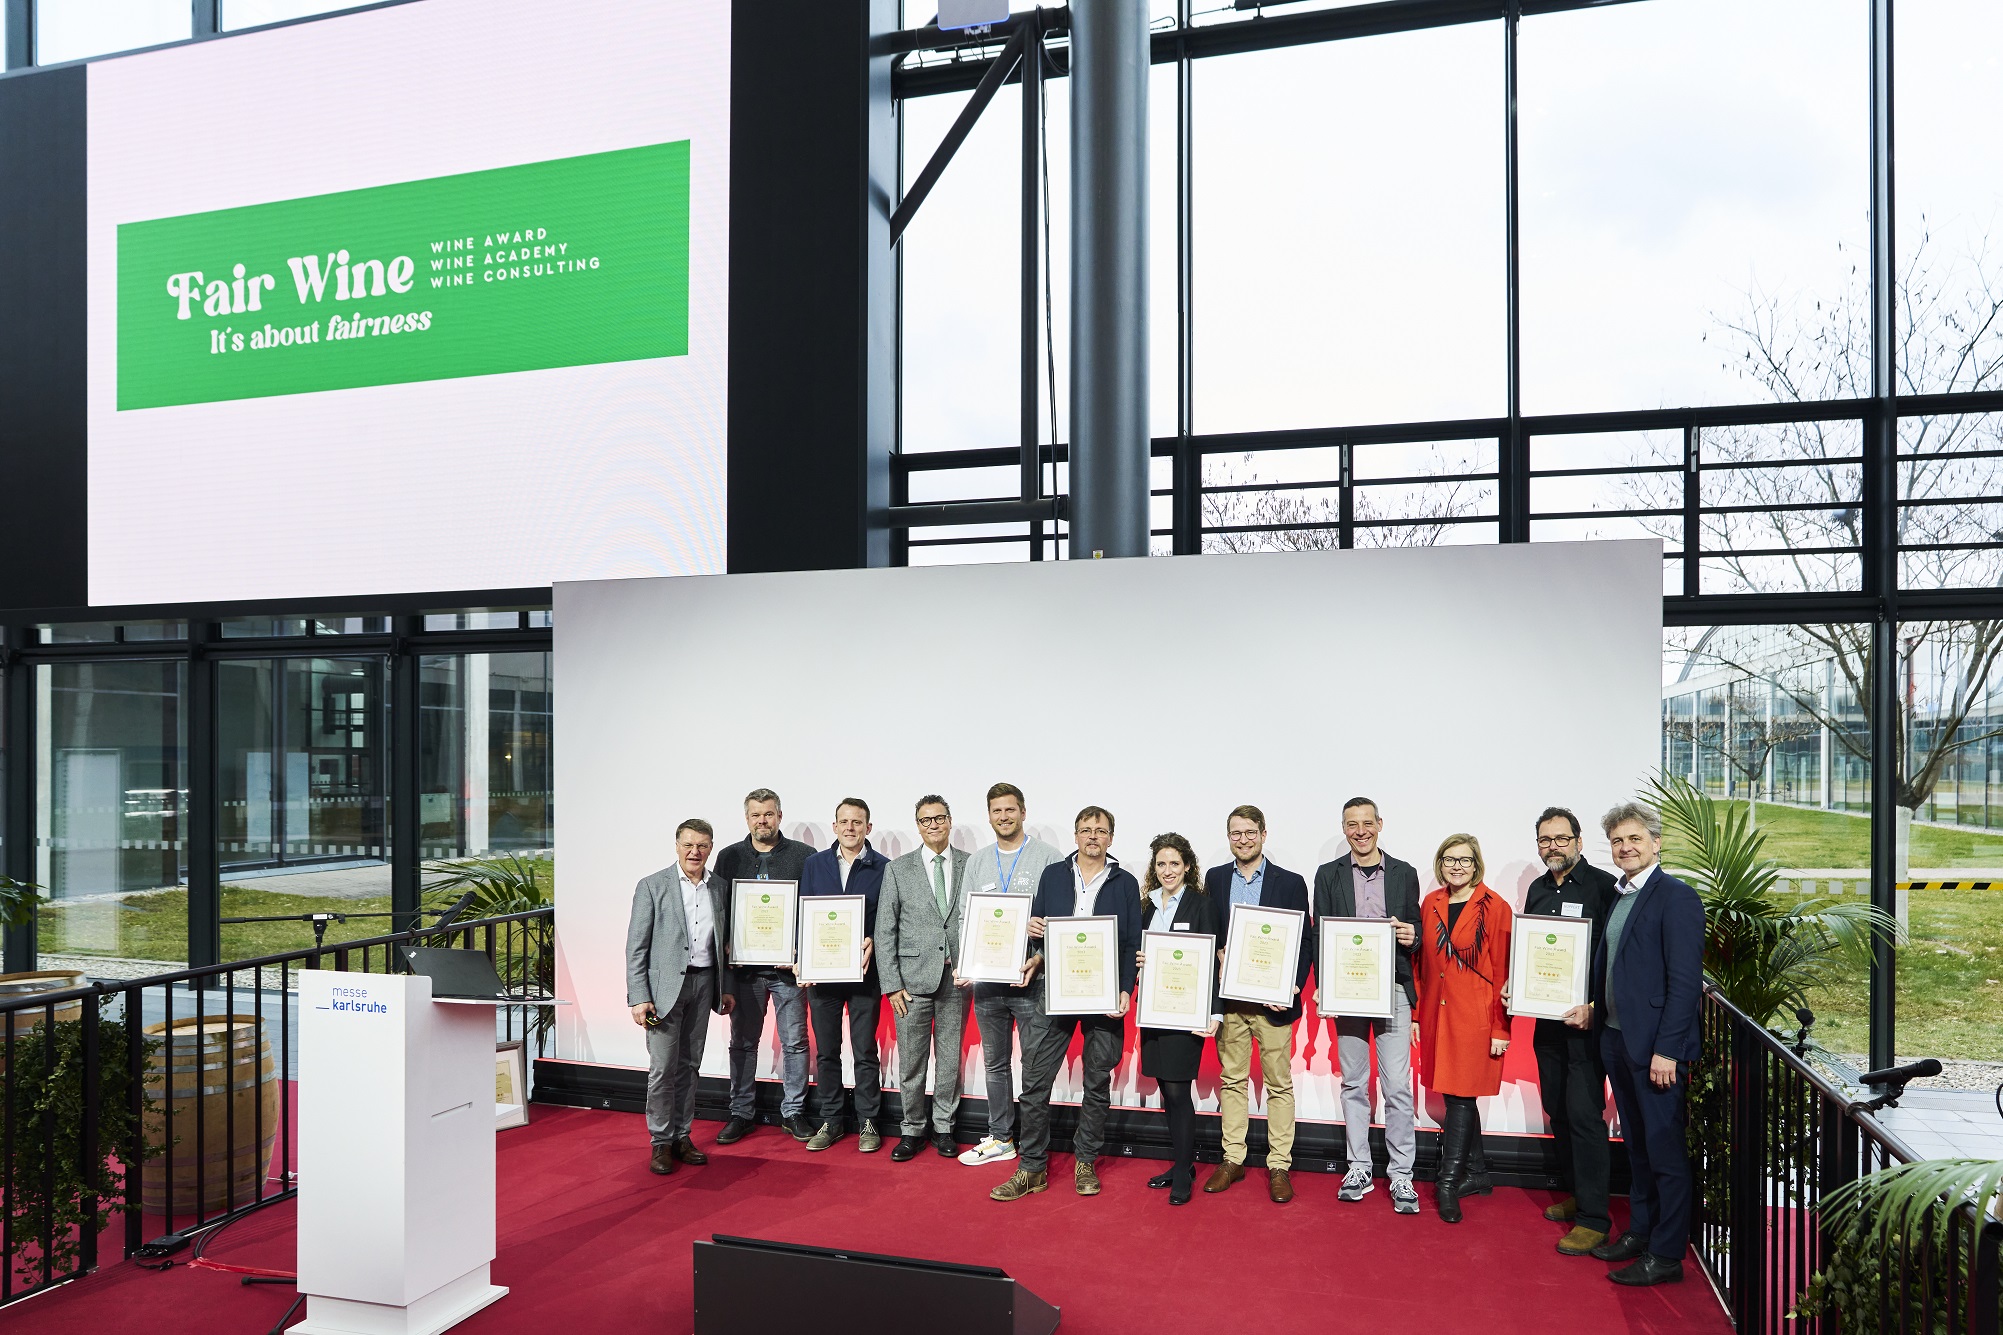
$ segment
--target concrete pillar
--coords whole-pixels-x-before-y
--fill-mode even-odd
[[[1146,556],[1149,547],[1148,132],[1148,0],[1075,0],[1071,7],[1071,141],[1070,556],[1074,558]]]

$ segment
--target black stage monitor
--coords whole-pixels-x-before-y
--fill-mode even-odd
[[[872,1329],[880,1317],[870,1316],[868,1326],[828,1326],[829,1313],[872,1314],[887,1310],[949,1312],[955,1335],[1049,1335],[1059,1324],[1059,1311],[996,1268],[722,1235],[694,1242],[695,1335],[731,1335],[763,1327],[782,1327],[794,1321],[824,1330]]]

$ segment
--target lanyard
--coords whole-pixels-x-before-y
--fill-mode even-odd
[[[1006,872],[1001,871],[1001,851],[997,842],[995,853],[998,874],[1001,878],[1000,889],[1002,893],[1010,893],[1013,880],[1013,872],[1027,846],[1028,838],[1026,834],[1023,843],[1017,850]]]

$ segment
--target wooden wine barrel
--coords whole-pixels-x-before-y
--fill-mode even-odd
[[[146,1161],[142,1174],[142,1207],[150,1213],[194,1213],[198,1206],[206,1214],[254,1202],[270,1164],[279,1118],[279,1088],[271,1049],[259,1015],[231,1014],[147,1025],[146,1035],[159,1043],[149,1054],[144,1088],[154,1107],[144,1121],[146,1142],[161,1151]],[[170,1166],[166,1148],[170,1129],[173,1140]]]
[[[52,970],[0,974],[0,1005],[31,998],[36,994],[62,992],[85,987],[88,980],[82,972],[68,970]],[[51,1013],[48,1006],[30,1006],[13,1012],[12,1035],[16,1042],[38,1032]],[[82,999],[73,999],[53,1006],[55,1023],[74,1023],[81,1019]],[[0,1072],[6,1069],[8,1057],[4,1041],[7,1032],[4,1019],[0,1019]]]

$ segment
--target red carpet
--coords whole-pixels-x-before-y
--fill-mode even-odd
[[[699,1123],[696,1135],[713,1162],[659,1179],[646,1171],[646,1136],[637,1114],[538,1107],[532,1125],[500,1135],[500,1250],[493,1277],[512,1293],[457,1328],[469,1335],[587,1335],[639,1331],[676,1335],[691,1330],[691,1240],[718,1232],[1002,1267],[1061,1311],[1065,1335],[1257,1328],[1272,1335],[1421,1328],[1435,1316],[1494,1332],[1729,1332],[1730,1326],[1693,1262],[1684,1283],[1635,1292],[1608,1283],[1602,1263],[1559,1257],[1551,1247],[1563,1229],[1540,1218],[1550,1195],[1505,1188],[1467,1203],[1465,1224],[1448,1227],[1431,1214],[1431,1187],[1420,1187],[1427,1214],[1395,1217],[1382,1185],[1359,1205],[1337,1203],[1334,1176],[1297,1176],[1297,1200],[1283,1208],[1269,1203],[1260,1171],[1225,1193],[1176,1209],[1144,1181],[1162,1166],[1149,1160],[1102,1160],[1103,1196],[1082,1200],[1070,1191],[1070,1156],[1054,1157],[1051,1192],[1006,1206],[985,1199],[1010,1166],[970,1169],[928,1151],[907,1165],[856,1153],[854,1138],[814,1155],[771,1126],[722,1151],[708,1145],[719,1124]],[[234,1275],[181,1266],[158,1274],[124,1263],[6,1311],[10,1332],[56,1335],[264,1335],[294,1296],[289,1286],[242,1287]],[[208,1260],[291,1269],[294,1207],[287,1203],[236,1223],[207,1248]],[[852,1326],[823,1322],[822,1329],[892,1329],[876,1313]]]

